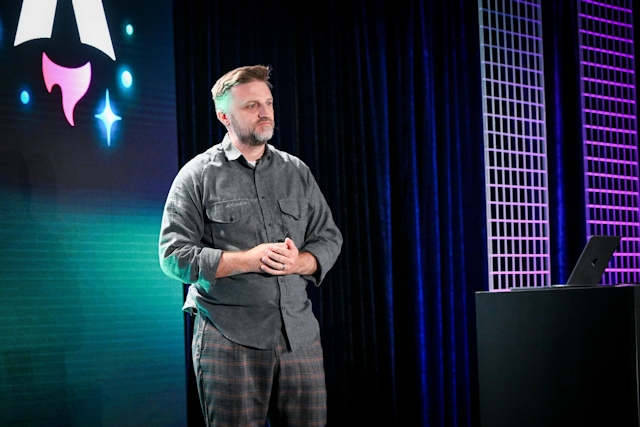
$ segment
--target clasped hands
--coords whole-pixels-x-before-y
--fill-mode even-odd
[[[280,242],[268,244],[265,245],[264,254],[261,258],[262,265],[260,267],[261,270],[272,275],[281,275],[297,273],[296,268],[300,253],[293,240],[287,237],[284,242]]]
[[[263,272],[278,276],[290,274],[309,275],[314,274],[318,268],[316,259],[311,253],[304,251],[300,253],[293,240],[287,237],[284,242],[260,244],[247,251],[227,252],[222,253],[216,272],[216,278],[226,277],[249,272]]]

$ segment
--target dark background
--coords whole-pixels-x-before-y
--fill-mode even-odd
[[[208,90],[219,76],[236,66],[259,63],[272,66],[277,127],[273,144],[302,158],[312,168],[345,237],[342,256],[320,289],[309,289],[321,326],[329,395],[329,425],[473,425],[477,419],[477,397],[473,293],[487,288],[485,237],[482,112],[478,39],[478,3],[471,1],[410,1],[382,2],[330,1],[318,3],[257,2],[235,3],[211,1],[174,4],[180,159],[182,163],[222,139],[224,129],[216,122]],[[189,412],[190,420],[198,417],[197,405]]]
[[[259,63],[272,66],[278,128],[273,144],[302,158],[315,174],[345,238],[342,255],[321,289],[309,289],[322,329],[329,394],[329,426],[392,425],[454,426],[479,425],[474,294],[487,288],[482,103],[477,0],[328,1],[310,4],[279,1],[231,3],[213,0],[174,4],[180,162],[184,162],[221,139],[225,130],[216,122],[208,91],[218,77],[236,66]],[[564,283],[585,242],[580,98],[576,2],[542,1],[551,237],[552,283]],[[197,422],[199,408],[194,404],[188,415]]]

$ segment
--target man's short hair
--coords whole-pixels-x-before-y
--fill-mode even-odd
[[[271,66],[256,65],[252,66],[243,66],[230,71],[218,79],[211,91],[213,100],[215,105],[216,111],[226,112],[229,104],[231,88],[238,85],[255,81],[261,81],[267,84],[270,89],[272,88],[269,78],[271,70]]]

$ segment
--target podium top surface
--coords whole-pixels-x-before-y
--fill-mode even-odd
[[[500,290],[484,291],[477,291],[476,294],[503,294],[516,293],[529,292],[552,291],[563,291],[605,289],[619,289],[640,288],[640,284],[620,284],[616,285],[601,285],[593,286],[587,285],[583,286],[575,285],[558,285],[535,287],[512,288]]]

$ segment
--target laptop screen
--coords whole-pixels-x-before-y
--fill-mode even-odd
[[[584,248],[580,257],[567,281],[566,286],[597,286],[600,282],[603,274],[613,254],[618,247],[620,240],[620,236],[597,236],[593,235],[589,240]]]

